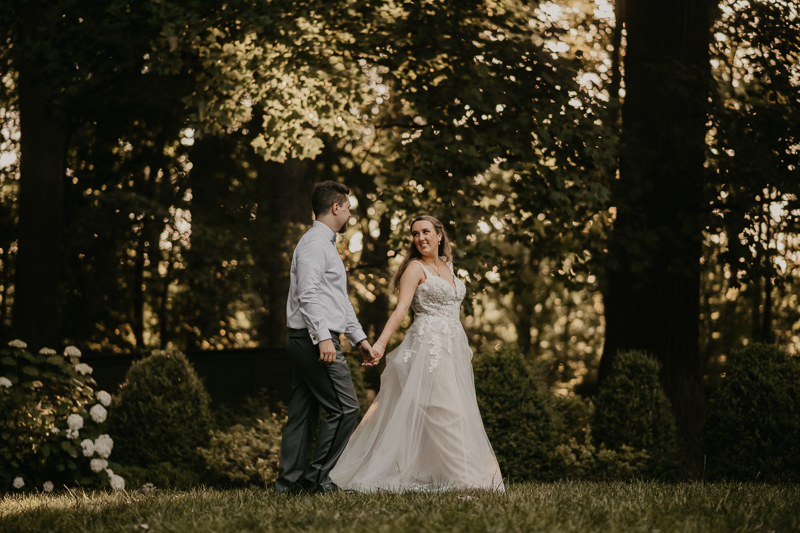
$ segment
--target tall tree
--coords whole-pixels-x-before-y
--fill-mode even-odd
[[[652,353],[662,363],[662,383],[674,409],[685,454],[684,463],[687,475],[698,475],[701,465],[700,434],[704,418],[703,366],[698,353],[700,266],[703,233],[709,214],[704,178],[706,105],[709,92],[709,19],[707,3],[690,0],[625,0],[624,15],[627,43],[625,59],[625,95],[622,111],[623,126],[619,176],[612,190],[612,201],[617,210],[606,263],[607,275],[604,297],[607,325],[605,347],[599,371],[601,387],[619,350],[638,349]]]
[[[27,340],[35,348],[45,345],[53,346],[57,344],[60,268],[62,237],[61,233],[64,189],[64,166],[67,136],[67,119],[62,95],[57,84],[53,83],[53,72],[48,72],[45,67],[54,51],[48,38],[62,23],[59,10],[46,3],[33,0],[20,3],[17,33],[17,59],[21,140],[20,173],[26,177],[19,189],[19,252],[16,269],[14,316],[18,336]]]

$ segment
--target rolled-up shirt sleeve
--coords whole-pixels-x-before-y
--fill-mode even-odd
[[[348,297],[346,307],[346,324],[345,335],[354,347],[355,346],[367,338],[367,336],[363,330],[357,318],[352,304]]]
[[[296,268],[297,296],[299,303],[299,310],[307,327],[312,341],[315,345],[332,337],[325,319],[323,308],[320,302],[319,293],[322,278],[326,270],[326,258],[324,253],[319,249],[312,246],[305,246],[296,257]]]

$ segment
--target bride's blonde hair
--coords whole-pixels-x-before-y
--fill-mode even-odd
[[[421,215],[414,220],[409,227],[410,231],[414,224],[420,221],[427,221],[432,224],[436,233],[441,236],[437,256],[444,257],[447,262],[452,262],[452,247],[451,242],[443,225],[439,220],[432,216],[428,215]],[[399,283],[405,270],[410,262],[415,259],[420,259],[422,255],[415,245],[412,238],[412,242],[406,252],[405,256],[392,280],[392,285],[395,291],[399,289]]]

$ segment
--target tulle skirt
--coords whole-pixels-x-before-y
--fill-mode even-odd
[[[501,472],[485,431],[477,404],[471,360],[472,353],[460,321],[424,315],[417,317],[400,346],[386,356],[386,367],[381,376],[381,389],[329,476],[341,489],[365,492],[380,490],[396,491],[466,489],[504,490]]]

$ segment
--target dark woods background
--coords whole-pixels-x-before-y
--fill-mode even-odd
[[[71,343],[95,353],[141,352],[172,345],[185,350],[282,345],[291,247],[312,221],[309,196],[315,182],[338,179],[352,188],[356,215],[340,244],[359,317],[371,337],[379,333],[394,300],[388,282],[409,239],[407,222],[423,212],[442,218],[455,242],[456,267],[469,286],[465,324],[475,349],[512,342],[547,369],[548,384],[561,393],[592,394],[609,374],[617,349],[645,349],[662,363],[662,383],[676,413],[688,471],[697,470],[706,388],[720,378],[730,351],[752,342],[777,343],[796,355],[800,340],[797,272],[800,103],[800,16],[793,2],[581,1],[546,3],[508,1],[342,2],[167,1],[138,3],[16,0],[0,6],[0,137],[0,336],[40,347]]]

